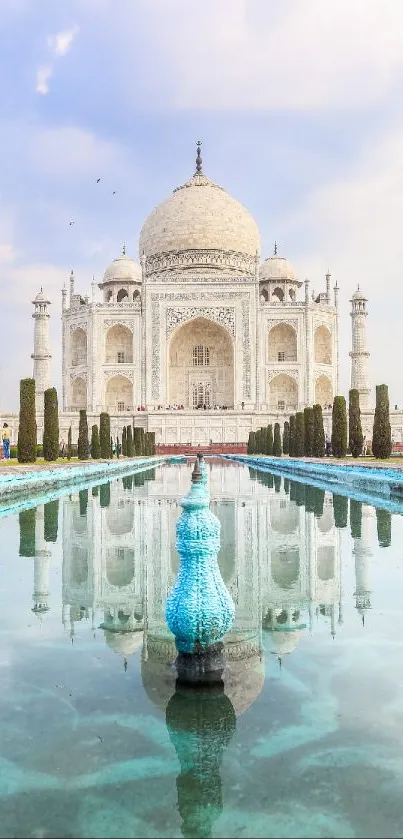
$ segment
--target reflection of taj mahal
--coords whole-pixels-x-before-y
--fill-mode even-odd
[[[117,432],[132,421],[155,433],[157,444],[196,444],[246,442],[250,431],[278,420],[281,424],[292,413],[319,402],[324,409],[325,425],[329,431],[331,403],[338,389],[338,287],[332,288],[329,272],[320,293],[310,290],[309,280],[299,280],[290,262],[274,249],[273,255],[261,261],[259,228],[247,209],[203,174],[199,146],[195,174],[153,210],[143,225],[139,243],[140,263],[135,262],[125,251],[108,266],[100,283],[93,282],[91,295],[79,294],[72,270],[68,289],[62,291],[62,411],[60,417],[61,434],[66,435],[70,424],[76,437],[79,409],[86,408],[92,424],[103,410],[112,416],[112,431]],[[351,387],[359,389],[365,434],[372,428],[366,330],[366,298],[358,289],[352,297]],[[52,385],[49,328],[49,301],[41,290],[35,299],[34,376],[36,382],[39,440],[44,389]],[[8,416],[14,438],[16,418]]]
[[[239,694],[239,680],[249,667],[248,689],[252,694],[260,691],[263,678],[263,653],[276,655],[279,659],[294,650],[301,638],[321,623],[334,635],[342,620],[340,546],[340,533],[335,524],[331,495],[310,487],[302,487],[277,477],[251,472],[251,482],[246,468],[229,469],[212,463],[210,469],[211,508],[221,521],[220,570],[236,604],[235,623],[226,640],[229,679],[232,685],[232,701],[237,711],[249,703],[244,686]],[[189,484],[190,466],[165,466],[136,476],[134,488],[131,479],[119,480],[93,491],[63,497],[61,501],[63,542],[63,623],[73,639],[79,624],[102,629],[107,644],[127,661],[129,656],[141,650],[144,686],[151,679],[155,701],[165,702],[154,690],[172,689],[172,663],[175,658],[174,640],[165,624],[164,605],[179,564],[175,546],[175,522],[179,514],[177,500],[185,494]],[[368,526],[373,510],[363,505],[361,537],[354,540],[356,583],[354,594],[360,615],[370,608]],[[41,535],[43,508],[38,508],[35,547],[34,611],[42,613],[48,609],[50,552]],[[165,676],[160,673],[165,663]]]

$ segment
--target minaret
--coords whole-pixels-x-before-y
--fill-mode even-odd
[[[39,616],[49,610],[48,599],[50,593],[49,582],[50,561],[51,553],[47,548],[46,542],[44,536],[44,506],[40,505],[37,509],[37,533],[35,547],[34,570],[34,582],[33,605],[32,611]]]
[[[50,336],[49,325],[50,315],[48,311],[48,306],[50,302],[43,293],[42,288],[33,301],[35,310],[32,316],[35,320],[34,335],[34,351],[31,357],[34,361],[33,370],[33,376],[36,386],[36,409],[37,413],[43,413],[44,409],[44,391],[51,386],[51,369]]]
[[[356,584],[354,594],[356,605],[356,609],[361,616],[363,625],[365,612],[371,608],[370,594],[371,594],[370,586],[369,569],[371,553],[371,530],[372,508],[363,503],[362,508],[361,538],[354,538],[354,543],[353,554],[355,558],[355,574]]]
[[[366,306],[367,300],[360,290],[358,286],[350,301],[352,305],[351,313],[352,323],[352,351],[349,353],[351,358],[351,389],[357,389],[359,392],[361,410],[368,410],[369,406],[370,389],[368,375],[368,363],[369,353],[367,347],[367,342],[366,323],[367,313]]]

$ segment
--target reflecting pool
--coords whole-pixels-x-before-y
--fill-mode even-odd
[[[403,836],[403,516],[234,463],[213,460],[208,463],[212,510],[221,521],[220,571],[236,605],[236,618],[225,644],[226,667],[223,685],[195,692],[175,685],[175,646],[164,620],[165,599],[176,575],[175,523],[180,513],[179,501],[189,489],[192,464],[169,465],[84,490],[0,519],[1,544],[0,557],[0,837],[369,837]]]

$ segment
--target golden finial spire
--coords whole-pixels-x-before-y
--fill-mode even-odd
[[[201,148],[202,142],[201,140],[197,140],[196,144],[197,148],[196,163],[196,174],[201,174],[202,172],[202,165]]]

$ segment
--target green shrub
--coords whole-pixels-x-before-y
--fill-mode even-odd
[[[295,443],[295,450],[294,452],[296,457],[303,457],[304,455],[305,432],[304,431],[304,416],[303,412],[297,412],[296,417]]]
[[[343,528],[347,526],[348,516],[348,498],[337,494],[333,494],[333,504],[334,520],[336,528]]]
[[[325,436],[324,432],[322,408],[320,404],[313,405],[314,436],[313,443],[313,456],[318,458],[325,457]]]
[[[312,407],[306,407],[304,410],[304,455],[307,457],[313,457],[314,445],[314,416]]]
[[[344,396],[335,396],[333,402],[331,443],[333,456],[337,458],[341,458],[346,456],[347,448],[347,421],[346,402]]]
[[[358,457],[362,454],[363,444],[363,435],[361,421],[361,417],[359,401],[359,392],[356,388],[349,391],[349,447],[351,454],[354,458]]]
[[[249,454],[255,454],[256,452],[256,433],[252,430],[249,434],[247,450],[248,455]]]
[[[362,502],[351,498],[350,501],[350,522],[351,536],[353,539],[357,538],[361,538],[362,526]]]
[[[283,453],[286,455],[290,454],[289,453],[290,439],[290,423],[287,421],[284,422],[283,435]]]
[[[87,460],[88,458],[89,441],[88,438],[88,430],[87,413],[85,409],[81,409],[79,413],[79,424],[78,447],[78,458],[81,460]]]
[[[295,456],[296,436],[296,416],[291,414],[289,422],[289,455],[293,457]]]
[[[36,508],[35,507],[19,512],[19,556],[24,557],[34,557],[36,552],[35,548],[36,536]]]
[[[17,458],[18,456],[18,450],[17,446],[11,446],[10,449],[10,458]]]
[[[44,459],[48,461],[54,461],[58,459],[59,453],[59,432],[58,403],[57,392],[55,388],[50,388],[45,390],[44,395],[44,421],[43,444],[43,451]]]
[[[124,426],[122,432],[122,454],[123,456],[127,456],[127,430],[126,426]]]
[[[142,445],[143,443],[143,433],[142,435],[143,429],[140,427],[133,427],[133,435],[135,454],[137,456],[141,456],[143,453]]]
[[[281,441],[281,436],[280,425],[277,421],[274,425],[274,429],[273,452],[273,456],[281,456],[282,452]]]
[[[70,425],[68,432],[67,447],[67,459],[70,460],[72,456],[72,429]]]
[[[133,439],[132,426],[128,424],[127,429],[127,456],[132,457],[134,456],[134,448]]]
[[[99,430],[100,446],[100,454],[101,458],[105,459],[109,459],[111,456],[111,445],[110,441],[111,437],[110,428],[110,418],[109,413],[103,411],[100,415],[100,426]]]
[[[55,543],[57,541],[58,531],[59,499],[56,499],[44,504],[44,538],[45,542],[51,542]]]
[[[273,431],[272,426],[273,425],[269,424],[265,432],[265,453],[270,456],[273,455],[273,448],[274,444],[273,437]]]
[[[37,458],[42,458],[43,456],[43,445],[41,444],[37,444],[36,449]],[[15,447],[16,449],[18,448],[16,447]]]
[[[91,455],[93,459],[98,459],[101,457],[101,453],[98,424],[94,424],[92,427],[91,442]]]
[[[378,541],[380,547],[386,547],[390,546],[391,542],[391,514],[389,511],[376,508],[377,531]]]
[[[155,432],[148,432],[149,436],[150,455],[155,455],[156,453],[155,434]]]
[[[18,461],[22,463],[36,462],[37,432],[35,398],[35,381],[32,377],[20,380],[20,401],[19,424],[17,448],[18,450]]]
[[[375,458],[385,459],[390,457],[392,449],[391,430],[389,415],[389,403],[388,388],[385,384],[376,386],[376,403],[373,427],[372,444],[372,452]]]
[[[118,435],[116,438],[116,455],[118,459],[119,459],[122,449],[120,441]]]

